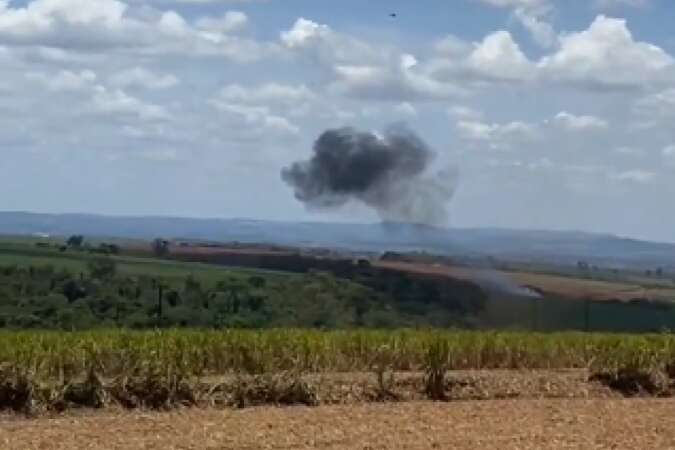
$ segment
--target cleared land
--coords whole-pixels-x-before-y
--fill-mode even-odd
[[[88,450],[155,449],[313,449],[533,449],[675,449],[675,402],[663,400],[503,400],[499,401],[442,403],[420,402],[413,403],[305,408],[257,408],[239,411],[187,410],[161,414],[139,413],[109,413],[31,420],[4,417],[0,419],[0,448],[11,450],[49,449]]]

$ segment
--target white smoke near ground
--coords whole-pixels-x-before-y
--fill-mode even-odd
[[[506,274],[495,270],[485,269],[479,269],[472,273],[471,279],[477,284],[485,289],[503,293],[519,297],[530,298],[542,298],[541,294],[530,288],[525,286],[521,286]]]

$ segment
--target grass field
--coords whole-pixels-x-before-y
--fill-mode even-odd
[[[161,277],[167,279],[184,279],[187,275],[192,275],[198,278],[207,286],[216,282],[228,275],[243,275],[264,274],[268,276],[290,276],[290,274],[259,269],[227,267],[198,263],[190,263],[146,257],[139,257],[124,255],[115,255],[110,257],[117,262],[117,272],[123,276],[136,276]],[[54,248],[38,248],[34,244],[41,241],[34,238],[5,238],[0,240],[0,265],[39,266],[50,265],[56,268],[64,268],[75,273],[85,271],[89,262],[102,256],[81,251],[71,251],[61,252]]]

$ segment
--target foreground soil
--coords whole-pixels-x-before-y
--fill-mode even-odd
[[[189,409],[167,413],[109,412],[34,419],[0,416],[0,448],[9,450],[50,449],[88,450],[107,449],[364,449],[533,449],[675,449],[675,403],[671,400],[637,399],[547,399],[543,400],[512,400],[460,401],[444,403],[422,402],[283,408],[268,407],[239,410]]]

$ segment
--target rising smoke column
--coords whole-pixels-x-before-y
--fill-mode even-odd
[[[443,171],[431,176],[428,170],[434,154],[420,138],[402,125],[388,128],[383,137],[349,128],[331,129],[324,132],[315,142],[312,157],[306,161],[297,162],[282,170],[282,179],[294,189],[296,198],[310,209],[330,209],[337,208],[354,199],[375,209],[383,220],[442,226],[447,220],[447,204],[455,191],[456,175],[451,171]]]

